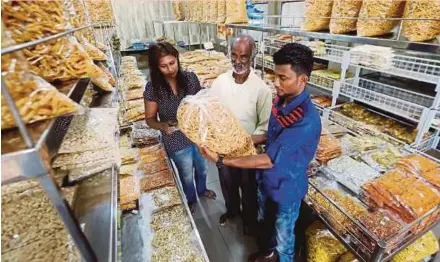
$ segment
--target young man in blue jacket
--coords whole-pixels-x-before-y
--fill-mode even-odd
[[[272,261],[291,262],[294,258],[294,226],[299,214],[299,208],[308,188],[308,178],[306,172],[310,162],[313,158],[320,138],[321,130],[321,123],[319,115],[311,100],[310,95],[305,89],[313,67],[313,53],[308,47],[295,43],[286,45],[274,54],[275,72],[276,78],[274,83],[277,91],[277,97],[274,101],[269,122],[266,147],[266,153],[257,155],[231,158],[223,157],[204,148],[202,150],[205,157],[216,163],[218,167],[227,166],[242,168],[252,168],[259,169],[257,174],[258,188],[258,220],[262,227],[262,231],[258,243],[260,252],[249,257],[249,261]]]

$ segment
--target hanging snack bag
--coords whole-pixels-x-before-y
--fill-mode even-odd
[[[172,3],[173,8],[173,12],[176,18],[176,20],[181,21],[185,20],[184,9],[183,1],[181,0],[174,0]]]
[[[362,0],[334,0],[332,10],[332,17],[330,23],[330,32],[336,34],[342,34],[349,33],[356,30],[357,18],[362,5]]]
[[[198,145],[205,146],[210,150],[217,153],[230,156],[242,156],[255,154],[255,149],[250,136],[246,132],[239,122],[230,111],[215,98],[208,95],[206,91],[192,96],[188,96],[183,99],[178,109],[177,115],[178,121],[178,128],[192,141]]]
[[[217,19],[218,9],[218,0],[213,0],[209,2],[209,18],[207,22],[212,23],[216,23]]]
[[[90,43],[89,42],[86,38],[83,37],[82,44],[82,45],[87,53],[93,60],[106,61],[108,60],[108,58],[103,51],[102,51]]]
[[[248,21],[246,6],[246,1],[244,0],[227,0],[226,3],[226,12],[227,16],[225,24],[243,23],[247,23]]]
[[[109,80],[109,82],[114,88],[116,85],[116,81],[115,79],[109,70],[103,63],[99,63],[98,65],[102,71],[106,74]]]
[[[218,0],[217,7],[217,22],[218,24],[222,24],[225,23],[226,19],[226,0]]]
[[[404,20],[403,25],[403,35],[411,41],[415,41],[419,42],[434,39],[440,34],[440,1],[436,0],[408,0],[406,3],[403,17],[406,19],[420,19],[418,20]],[[423,20],[425,19],[432,19],[430,20]]]
[[[110,83],[109,77],[107,75],[101,68],[96,65],[93,64],[90,72],[91,82],[95,85],[102,90],[106,92],[111,92],[113,91],[113,87]]]
[[[359,15],[359,19],[357,23],[357,36],[378,36],[389,33],[399,22],[398,20],[390,20],[390,18],[400,18],[403,13],[405,2],[398,0],[363,0],[361,9]]]
[[[45,1],[29,0],[25,1],[19,0],[12,0],[8,1],[2,1],[2,20],[7,29],[10,31],[13,39],[17,43],[22,43],[43,38],[55,34],[66,31],[67,27],[67,22],[65,18],[63,1],[59,0]]]
[[[203,11],[202,10],[203,6],[203,2],[200,0],[194,0],[193,4],[193,8],[194,12],[193,15],[193,20],[191,21],[200,22],[202,21],[202,15]]]
[[[302,26],[302,30],[309,31],[318,31],[330,29],[329,28],[330,19],[332,12],[333,1],[313,0],[306,0],[305,5],[305,20]]]

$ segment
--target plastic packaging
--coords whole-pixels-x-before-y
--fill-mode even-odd
[[[405,1],[395,0],[363,0],[361,9],[359,15],[359,19],[357,23],[357,36],[378,36],[386,34],[390,32],[399,22],[399,20],[390,20],[390,18],[398,18],[402,17],[403,12],[405,4]]]
[[[349,33],[356,30],[357,19],[362,4],[362,0],[334,0],[332,10],[332,17],[330,21],[330,32],[334,34],[342,34]]]
[[[181,204],[181,199],[180,201],[179,193],[176,187],[167,186],[162,188],[157,189],[150,192],[149,193],[152,197],[154,205],[155,206],[153,212],[156,212]]]
[[[436,0],[406,0],[405,10],[403,15],[404,19],[422,19],[420,20],[404,20],[403,25],[402,31],[403,35],[411,41],[425,41],[429,40],[434,39],[440,34],[440,2]],[[437,19],[435,20],[423,20],[425,19]]]
[[[113,87],[110,83],[110,80],[106,73],[99,67],[93,64],[92,66],[91,64],[91,68],[94,68],[90,71],[91,81],[91,82],[102,90],[108,92],[112,92],[114,88]]]
[[[159,139],[160,133],[158,130],[150,129],[133,129],[131,134],[132,144],[134,146],[139,147],[153,145],[159,143]]]
[[[65,31],[67,28],[67,22],[65,18],[63,0],[44,1],[30,0],[26,1],[16,0],[2,1],[2,20],[7,29],[10,31],[13,38],[17,43],[22,43],[39,39]]]
[[[74,11],[69,13],[69,20],[72,27],[77,28],[89,24],[88,20],[87,22],[87,17],[84,2],[81,0],[71,0],[71,5]]]
[[[437,163],[430,159],[421,155],[415,154],[402,158],[397,162],[396,167],[401,170],[409,173],[415,175],[419,175],[421,174],[440,167]]]
[[[169,170],[162,170],[164,171],[160,171],[153,174],[149,174],[145,175],[139,177],[139,181],[140,187],[141,192],[146,192],[159,188],[166,186],[170,186],[174,185],[174,181],[171,174]]]
[[[173,8],[173,12],[176,18],[176,20],[181,21],[183,21],[185,19],[184,6],[183,0],[173,0],[172,4]]]
[[[104,61],[108,60],[108,58],[105,54],[104,52],[103,52],[99,49],[88,42],[87,39],[83,38],[81,42],[87,53],[93,60],[97,60]]]
[[[332,13],[333,0],[328,1],[318,0],[307,0],[305,3],[305,20],[302,26],[302,30],[309,31],[317,31],[329,29],[330,18]]]
[[[192,4],[193,0],[186,0],[185,3],[185,21],[192,21],[193,17],[193,8]]]
[[[316,158],[316,160],[322,164],[325,164],[330,160],[340,156],[342,153],[342,149],[340,144],[339,141],[330,134],[325,134],[327,135],[321,135],[321,136],[315,158]]]
[[[139,106],[141,107],[136,107],[128,109],[127,110],[124,115],[124,123],[128,123],[138,121],[144,119],[145,119],[145,110],[143,106]]]
[[[217,9],[218,7],[217,18],[217,23],[220,24],[224,24],[226,20],[226,0],[218,0]]]
[[[87,0],[86,3],[88,7],[88,10],[92,10],[93,11],[89,12],[90,18],[93,22],[113,22],[113,15],[112,8],[110,0]]]
[[[340,243],[320,221],[316,221],[306,229],[307,249],[307,261],[312,262],[334,262],[339,256],[343,254],[347,251],[343,244]]]
[[[438,252],[439,250],[439,246],[438,241],[436,237],[432,231],[430,231],[424,235],[409,246],[394,256],[391,260],[391,262],[406,262],[421,261],[425,258]]]
[[[135,178],[132,176],[127,176],[129,177],[124,177],[119,180],[120,195],[119,199],[121,204],[126,204],[136,200],[139,199],[140,195],[140,190],[138,186],[135,181]]]
[[[157,230],[165,227],[169,227],[175,223],[175,222],[182,221],[186,219],[186,214],[181,206],[176,206],[156,213],[152,215],[151,227],[155,230]]]
[[[248,21],[246,5],[246,0],[226,0],[226,19],[225,23],[227,24],[242,23],[247,23]]]
[[[98,65],[102,71],[106,74],[109,80],[109,82],[114,88],[116,85],[116,81],[115,79],[107,67],[102,63],[98,63]]]
[[[133,89],[133,90],[129,90],[125,92],[124,93],[125,100],[128,101],[135,100],[143,98],[144,89]]]
[[[140,88],[144,89],[147,83],[144,76],[142,75],[130,75],[124,77],[125,83],[128,89],[135,89]]]
[[[178,128],[192,141],[198,145],[205,146],[210,150],[217,153],[232,156],[242,156],[255,154],[255,148],[253,147],[252,140],[230,110],[221,104],[217,98],[210,96],[204,89],[196,95],[184,97],[178,109],[177,115],[178,123]]]
[[[209,20],[208,18],[207,22],[212,23],[216,23],[217,19],[218,11],[218,0],[211,0],[209,3]]]
[[[199,0],[194,0],[193,5],[193,17],[192,21],[199,22],[203,21],[202,20],[202,18],[203,10],[202,12],[203,6],[203,1]]]
[[[163,159],[152,162],[143,164],[137,164],[136,174],[139,176],[148,175],[154,174],[161,171],[168,170],[169,168],[168,164],[167,159]]]

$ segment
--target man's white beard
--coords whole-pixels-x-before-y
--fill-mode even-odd
[[[235,74],[240,75],[247,74],[245,73],[249,72],[250,68],[246,67],[240,70],[237,70],[233,65],[232,69]]]

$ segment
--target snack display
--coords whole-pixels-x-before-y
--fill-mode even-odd
[[[132,145],[139,147],[144,146],[154,145],[158,143],[159,143],[159,139],[160,133],[158,130],[152,129],[135,129],[133,128],[131,133]]]
[[[353,192],[357,194],[360,192],[362,185],[372,180],[381,174],[363,162],[359,162],[350,157],[346,156],[342,156],[331,160],[327,163],[328,173],[334,177],[342,184]]]
[[[38,39],[66,31],[67,27],[67,21],[64,15],[64,6],[62,0],[44,1],[29,0],[27,1],[13,0],[11,1],[2,1],[2,20],[7,30],[9,30],[15,42],[22,43]]]
[[[246,8],[246,1],[244,0],[226,0],[226,19],[225,23],[227,24],[242,23],[247,23],[248,21],[247,13]]]
[[[84,39],[81,41],[82,45],[89,56],[94,60],[100,60],[100,61],[104,60],[108,60],[108,58],[103,51],[94,46],[85,39]]]
[[[313,103],[320,106],[321,107],[325,108],[330,107],[332,102],[332,98],[328,96],[313,96],[312,99]]]
[[[362,159],[368,164],[374,168],[379,171],[385,171],[390,169],[391,168],[395,167],[395,165],[398,160],[402,155],[401,151],[394,146],[388,144],[384,150],[377,150],[374,152],[362,156]]]
[[[142,106],[129,109],[125,112],[124,119],[124,123],[128,123],[138,121],[144,119],[145,119],[145,110],[143,106],[142,104]]]
[[[122,204],[126,204],[136,200],[140,197],[140,191],[138,186],[136,186],[135,178],[131,176],[127,177],[124,177],[119,180],[120,198],[120,203]]]
[[[112,8],[111,1],[109,0],[87,0],[85,1],[89,11],[90,19],[94,22],[112,22],[114,21]]]
[[[399,22],[398,20],[390,20],[393,18],[398,18],[402,17],[403,12],[405,4],[405,1],[383,0],[362,0],[362,6],[359,13],[359,19],[357,23],[357,36],[378,36],[386,34],[390,32]]]
[[[172,242],[160,248],[154,252],[151,258],[151,262],[158,262],[179,261],[186,261],[201,262],[206,261],[200,255],[198,251],[187,241],[182,242]]]
[[[176,20],[181,21],[183,21],[185,18],[184,9],[184,5],[183,1],[179,0],[173,0],[172,4],[173,8],[173,12],[176,18]]]
[[[174,185],[174,181],[171,174],[169,170],[165,169],[165,170],[149,174],[144,175],[140,177],[140,188],[141,192],[147,192],[151,190],[166,186]]]
[[[217,17],[217,21],[215,21],[219,24],[224,24],[226,20],[226,0],[218,0],[217,9],[218,7]]]
[[[137,171],[145,175],[148,175],[156,173],[162,171],[168,171],[169,167],[168,168],[168,163],[166,159],[161,159],[163,160],[158,160],[150,163],[142,164],[138,164],[137,167]]]
[[[347,249],[339,242],[337,238],[333,236],[331,232],[320,222],[316,221],[306,229],[307,257],[307,261],[314,262],[334,262],[338,257],[347,252]]]
[[[353,64],[357,64],[365,66],[382,70],[387,70],[393,68],[394,64],[394,49],[387,47],[376,46],[370,45],[360,45],[350,49],[350,62]]]
[[[166,228],[171,226],[177,222],[180,221],[184,221],[185,219],[185,214],[183,208],[180,206],[176,206],[161,211],[153,214],[151,224],[152,229],[154,230],[158,230],[162,228]]]
[[[120,148],[120,156],[122,165],[133,164],[135,161],[135,157],[137,150],[138,149],[132,148]]]
[[[417,240],[412,244],[394,256],[391,260],[391,262],[404,262],[421,261],[426,258],[438,252],[439,250],[439,244],[437,239],[433,232],[429,230],[429,232],[425,234]]]
[[[238,121],[229,110],[225,107],[215,98],[203,92],[199,92],[197,95],[184,97],[178,109],[177,116],[180,130],[192,141],[197,144],[206,146],[210,150],[217,153],[232,156],[239,156],[255,154],[255,149],[249,136]],[[240,149],[249,149],[245,152]]]
[[[130,176],[134,175],[135,169],[135,164],[125,164],[120,167],[119,174],[122,176]]]
[[[417,154],[413,154],[402,158],[398,161],[396,165],[397,169],[407,172],[410,174],[416,175],[420,175],[434,169],[436,169],[440,167],[437,163],[430,159],[421,155]]]
[[[319,142],[317,151],[315,156],[316,160],[322,164],[325,164],[330,160],[340,156],[342,153],[342,149],[340,144],[338,140],[332,136],[330,135],[322,135]]]
[[[425,41],[429,40],[434,39],[440,34],[440,2],[433,0],[407,0],[406,3],[404,12],[403,17],[405,19],[413,19],[411,20],[403,20],[402,31],[403,35],[411,41]],[[426,20],[431,19],[433,20]]]
[[[217,19],[218,7],[218,0],[213,0],[209,1],[209,14],[208,21],[206,22],[212,23],[216,23]]]
[[[106,74],[108,78],[108,82],[114,87],[116,86],[116,81],[114,77],[109,70],[103,63],[99,63],[98,65],[101,70]]]
[[[126,101],[135,100],[143,98],[143,94],[144,90],[140,89],[133,89],[135,90],[130,90],[125,92],[124,95]]]
[[[356,30],[357,18],[362,4],[362,0],[334,0],[333,3],[331,20],[330,21],[330,32],[334,34],[343,34],[351,32]]]
[[[333,86],[334,80],[339,80],[340,78],[340,72],[336,72],[326,69],[322,70],[313,70],[310,79],[311,84],[315,84],[329,89],[333,89]],[[348,73],[346,77],[350,77],[350,73],[349,75]]]
[[[175,187],[164,187],[151,191],[151,195],[152,195],[154,203],[156,207],[155,212],[156,212],[163,209],[175,206],[180,204],[181,202],[179,195],[179,193]]]
[[[175,242],[180,243],[188,241],[188,237],[192,230],[190,224],[186,222],[188,221],[183,220],[185,221],[179,221],[173,225],[169,227],[160,229],[154,234],[152,242],[152,246],[159,248],[165,246],[169,243],[171,242]]]
[[[305,3],[305,20],[302,26],[302,30],[309,31],[319,31],[329,29],[329,25],[332,12],[333,1],[311,0],[306,0]]]

